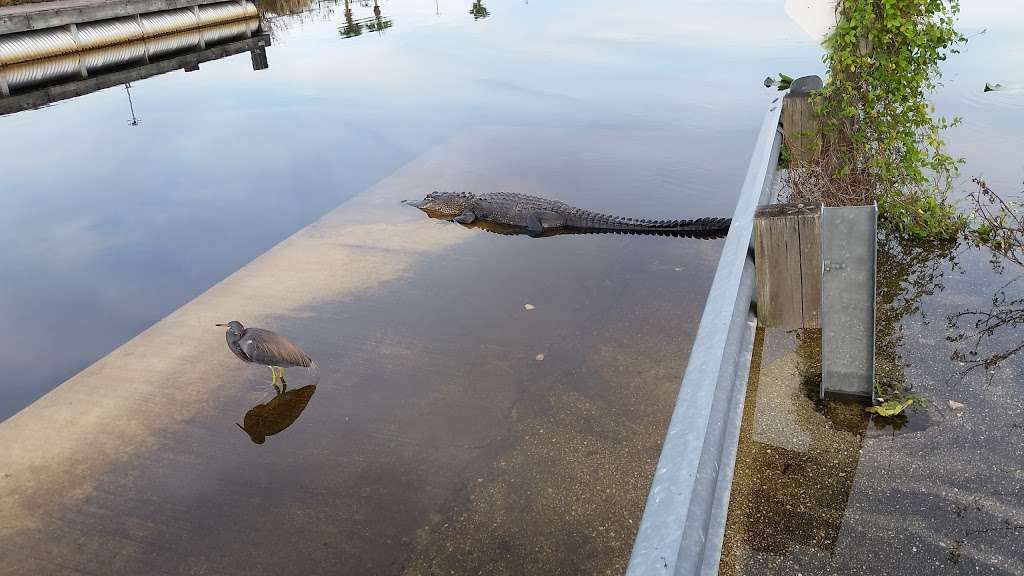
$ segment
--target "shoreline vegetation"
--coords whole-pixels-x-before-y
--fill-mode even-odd
[[[954,27],[960,10],[958,0],[928,0],[912,3],[884,0],[842,0],[837,9],[837,25],[824,43],[827,80],[822,88],[808,96],[817,118],[817,127],[808,139],[818,147],[800,156],[783,149],[784,187],[790,202],[820,202],[829,206],[850,206],[877,203],[879,211],[878,343],[877,396],[896,406],[895,415],[918,399],[904,373],[905,362],[898,351],[903,339],[902,320],[917,311],[921,298],[942,289],[942,264],[954,261],[957,248],[963,241],[990,248],[997,257],[1024,267],[1024,220],[1018,203],[993,191],[982,179],[972,179],[978,188],[956,203],[951,197],[963,158],[955,158],[946,152],[943,133],[962,120],[942,118],[928,99],[942,80],[941,64],[969,40]],[[792,79],[780,73],[778,81],[767,79],[764,85],[784,87]],[[816,338],[817,334],[804,334],[802,338]]]
[[[928,98],[941,80],[940,64],[968,40],[953,27],[960,9],[957,0],[929,0],[918,3],[901,3],[884,0],[844,0],[837,9],[837,25],[824,43],[827,80],[822,89],[811,94],[810,100],[820,120],[820,148],[809,159],[790,165],[785,178],[791,201],[821,202],[833,206],[878,204],[880,228],[913,238],[933,240],[956,238],[965,228],[967,221],[949,199],[961,160],[946,153],[942,131],[958,124],[960,119],[939,117]]]

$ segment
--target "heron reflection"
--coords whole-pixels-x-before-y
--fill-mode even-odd
[[[245,328],[238,320],[215,326],[228,327],[225,335],[228,347],[237,357],[245,362],[261,364],[269,367],[272,374],[272,385],[280,392],[284,392],[285,378],[285,367],[316,367],[315,363],[304,351],[284,337],[269,330],[258,328]]]
[[[286,390],[286,385],[282,384],[281,390],[272,399],[267,402],[253,407],[246,412],[242,424],[235,424],[245,432],[255,444],[264,444],[266,437],[280,433],[289,427],[297,420],[308,404],[316,389],[316,385],[311,384],[297,389]]]

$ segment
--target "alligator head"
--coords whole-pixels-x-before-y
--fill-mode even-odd
[[[432,218],[451,219],[465,212],[475,198],[474,194],[466,192],[445,192],[435,191],[426,195],[422,201],[405,201],[410,205],[419,208]]]

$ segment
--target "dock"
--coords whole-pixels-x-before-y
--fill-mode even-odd
[[[115,18],[132,16],[149,13],[182,8],[189,8],[221,2],[224,0],[54,0],[45,2],[0,7],[0,35],[16,33]]]

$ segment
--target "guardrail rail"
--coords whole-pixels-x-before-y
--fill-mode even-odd
[[[760,205],[775,202],[776,169],[782,140],[779,124],[783,99],[778,97],[764,118],[708,297],[668,429],[627,570],[627,576],[688,576],[717,574],[719,564],[757,321],[753,305],[756,283],[751,244],[755,209]]]

